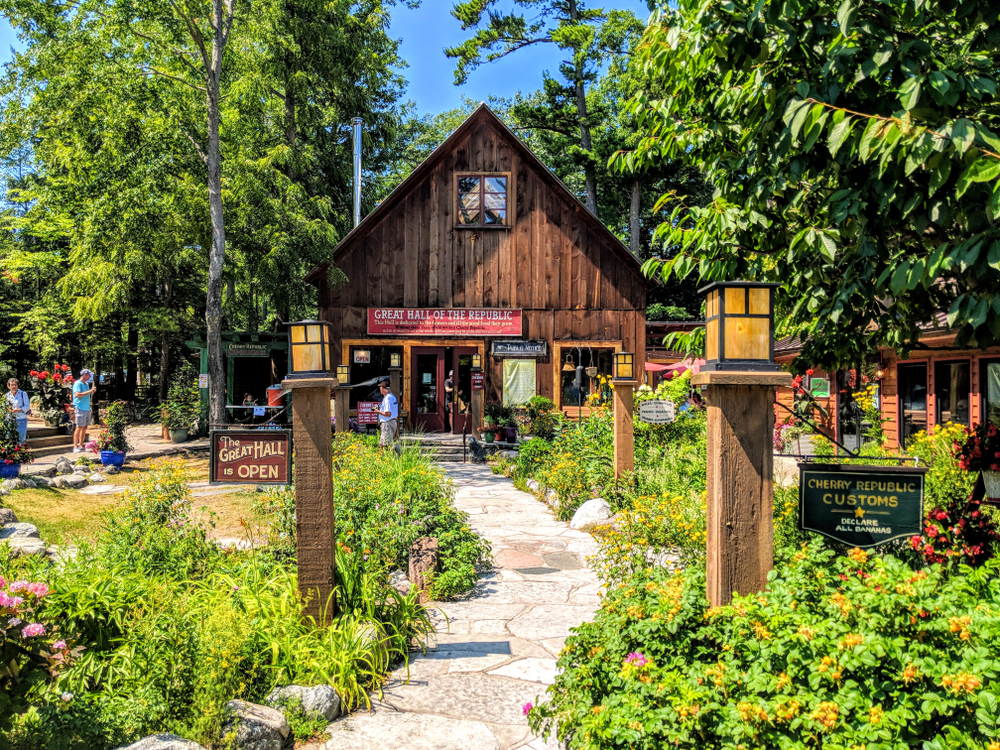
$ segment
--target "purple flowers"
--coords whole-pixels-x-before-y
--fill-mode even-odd
[[[23,597],[11,597],[5,592],[0,591],[0,608],[15,608],[24,602]]]
[[[624,661],[625,664],[630,664],[637,667],[643,667],[649,664],[651,662],[640,652],[631,652],[626,657]]]
[[[59,651],[66,650],[67,646],[66,642],[62,640],[58,640],[52,644],[52,648]]]
[[[530,702],[528,702],[523,705],[522,710],[522,715],[527,716],[532,709],[534,705]]]
[[[44,635],[45,629],[43,625],[39,623],[33,623],[26,626],[22,630],[22,635],[26,638]]]

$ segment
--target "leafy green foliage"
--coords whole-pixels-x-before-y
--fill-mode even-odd
[[[392,664],[407,659],[415,639],[423,638],[432,629],[415,591],[404,597],[364,565],[362,553],[338,555],[337,614],[331,622],[319,624],[304,618],[293,561],[266,548],[240,552],[219,550],[191,520],[190,499],[178,468],[166,465],[141,479],[115,515],[120,517],[96,542],[57,567],[22,559],[0,561],[0,574],[44,580],[51,590],[37,610],[42,622],[59,622],[62,637],[82,654],[48,686],[35,684],[27,694],[31,709],[0,741],[17,750],[109,750],[156,732],[170,731],[208,746],[216,746],[224,703],[235,697],[260,703],[276,684],[334,685],[348,709],[367,704]]]
[[[533,730],[554,729],[572,750],[620,748],[709,747],[805,748],[985,747],[998,738],[997,707],[1000,700],[1000,581],[997,562],[950,578],[939,566],[916,570],[894,557],[872,558],[859,549],[840,558],[815,541],[779,561],[764,593],[735,598],[730,606],[710,609],[705,599],[705,571],[695,566],[675,575],[656,569],[609,591],[594,621],[576,629],[559,660],[560,671],[546,701],[529,712]]]
[[[440,599],[452,597],[468,591],[475,583],[479,571],[489,560],[489,545],[471,530],[466,513],[457,509],[453,502],[453,489],[439,469],[415,447],[405,447],[399,456],[379,451],[376,439],[341,433],[334,441],[334,498],[338,537],[351,548],[367,557],[366,569],[385,578],[394,568],[407,569],[410,546],[418,537],[429,536],[438,539],[441,570],[434,578],[430,595]]]
[[[689,206],[676,195],[666,194],[660,202],[670,213],[657,232],[675,256],[647,261],[646,272],[668,278],[773,280],[783,285],[777,296],[786,334],[802,337],[804,360],[824,365],[856,363],[876,343],[905,351],[915,343],[921,327],[940,313],[958,333],[957,345],[987,346],[1000,341],[1000,252],[1000,122],[995,111],[1000,24],[995,5],[987,0],[929,1],[806,0],[800,3],[682,0],[653,19],[641,46],[651,93],[639,92],[633,104],[644,139],[633,152],[618,154],[617,165],[633,171],[676,158],[701,169],[716,189],[709,205]]]
[[[116,401],[109,405],[102,413],[102,420],[104,428],[97,438],[98,449],[103,451],[126,452],[132,450],[132,446],[128,443],[125,433],[130,421],[130,416],[127,403],[121,401]]]

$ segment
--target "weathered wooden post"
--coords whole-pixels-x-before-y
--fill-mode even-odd
[[[615,479],[619,478],[626,472],[632,471],[634,467],[633,397],[633,390],[636,383],[634,369],[634,354],[627,352],[616,352],[614,356],[613,387],[614,456],[614,469]]]
[[[470,432],[476,439],[481,439],[484,380],[484,374],[482,370],[482,358],[480,354],[476,353],[472,355],[471,378],[471,394],[468,418],[471,419]]]
[[[330,375],[330,349],[329,324],[317,320],[289,324],[289,374],[281,385],[292,392],[297,571],[299,594],[308,600],[304,614],[319,623],[328,622],[336,610],[333,594],[335,578],[335,521],[332,491],[332,449],[330,431],[330,389],[337,383]]]
[[[349,431],[350,423],[349,419],[351,386],[350,381],[350,369],[348,365],[338,365],[335,393],[335,430],[337,434]]]
[[[748,282],[714,283],[700,290],[706,294],[706,363],[692,379],[692,384],[707,386],[708,423],[707,428],[707,595],[713,607],[730,603],[733,592],[745,594],[764,590],[773,562],[773,442],[775,386],[791,384],[791,376],[773,362],[773,289],[779,285]]]

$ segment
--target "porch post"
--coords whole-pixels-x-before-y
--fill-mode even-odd
[[[613,385],[614,457],[614,473],[616,479],[621,477],[625,472],[632,471],[634,467],[633,399],[634,381],[622,381],[614,380]]]

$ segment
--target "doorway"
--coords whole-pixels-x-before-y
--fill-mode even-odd
[[[411,410],[414,426],[427,432],[445,432],[462,435],[470,416],[472,355],[478,351],[475,347],[420,347],[411,349],[412,372],[411,389]]]

